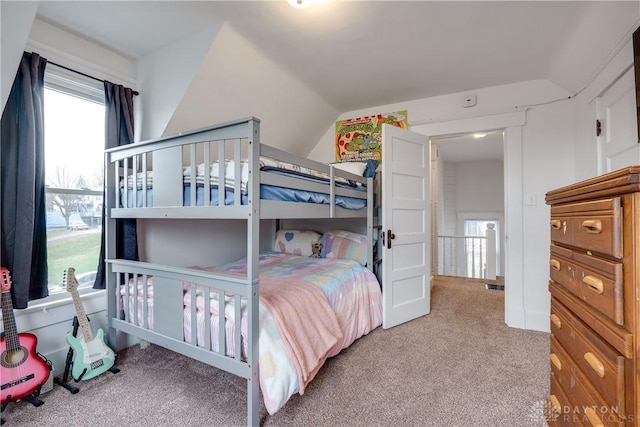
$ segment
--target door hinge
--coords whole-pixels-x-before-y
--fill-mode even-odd
[[[600,136],[602,132],[602,122],[601,124],[600,120],[596,120],[596,136]]]

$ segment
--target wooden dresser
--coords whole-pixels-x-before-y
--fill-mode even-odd
[[[547,416],[550,425],[583,425],[587,426],[640,425],[640,166],[634,166],[551,191],[546,196],[546,201],[551,207],[550,231],[551,235],[550,272],[551,314],[550,362],[551,368],[549,406],[559,413]]]

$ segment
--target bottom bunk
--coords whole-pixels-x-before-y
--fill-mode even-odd
[[[361,337],[382,324],[381,287],[371,271],[352,259],[320,258],[273,252],[260,255],[259,303],[252,307],[253,284],[247,281],[247,266],[244,260],[217,267],[176,268],[139,262],[108,260],[112,272],[117,273],[117,285],[110,290],[116,303],[116,315],[110,321],[110,327],[168,348],[251,380],[251,360],[259,361],[259,382],[266,409],[271,415],[279,410],[294,393],[302,394],[326,359],[335,355]],[[259,354],[252,356],[252,342],[258,342]],[[251,394],[250,384],[249,405],[257,405]],[[252,323],[258,326],[254,332],[251,327]]]

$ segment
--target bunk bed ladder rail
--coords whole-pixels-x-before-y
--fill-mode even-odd
[[[261,203],[260,198],[260,173],[259,169],[261,149],[260,138],[260,129],[259,122],[254,120],[248,123],[248,160],[249,164],[248,189],[249,198],[248,203],[249,212],[246,218],[247,258],[247,270],[246,281],[251,284],[250,292],[247,296],[247,304],[249,339],[247,356],[251,371],[247,383],[247,426],[258,426],[260,416],[259,349],[259,270],[260,236]],[[236,177],[240,176],[238,167],[240,162],[236,157]],[[240,179],[236,179],[237,186]]]

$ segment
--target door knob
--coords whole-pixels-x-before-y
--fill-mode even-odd
[[[388,230],[387,231],[387,245],[388,249],[391,249],[391,245],[392,245],[391,241],[396,238],[395,233],[394,235],[390,229]]]

